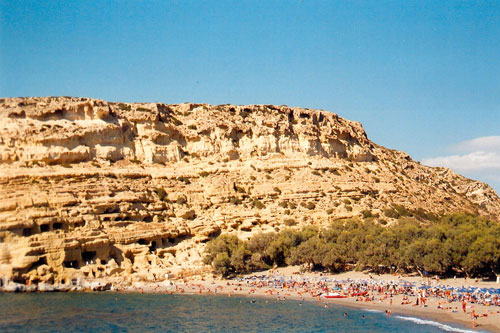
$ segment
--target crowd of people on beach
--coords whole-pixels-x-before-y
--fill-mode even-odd
[[[442,285],[438,286],[419,285],[404,281],[382,281],[373,279],[356,281],[352,280],[345,280],[339,281],[332,279],[294,279],[290,277],[253,276],[234,280],[228,284],[244,285],[253,288],[250,290],[268,288],[269,295],[284,293],[296,292],[299,296],[305,294],[316,297],[333,292],[338,292],[348,297],[355,297],[357,301],[383,301],[398,295],[403,295],[402,305],[427,306],[426,301],[430,296],[442,300],[440,304],[463,303],[478,304],[495,307],[500,307],[500,289],[486,290],[478,288],[454,288]]]

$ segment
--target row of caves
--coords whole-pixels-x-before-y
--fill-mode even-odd
[[[65,230],[69,228],[69,225],[63,222],[56,222],[52,223],[40,224],[41,225],[35,224],[34,226],[30,227],[26,227],[22,228],[22,236],[27,237],[34,235],[38,233],[42,233],[47,232],[59,230]],[[75,227],[80,227],[85,226],[85,222],[82,222],[71,226],[74,228]]]
[[[110,260],[114,260],[119,267],[125,259],[129,260],[131,264],[134,264],[135,253],[144,253],[140,247],[131,247],[129,246],[127,250],[121,250],[121,244],[117,244],[116,246],[112,245],[92,250],[79,250],[75,252],[66,251],[66,259],[63,263],[64,267],[77,269],[83,266],[95,264],[106,265]],[[171,237],[147,239],[143,238],[137,240],[134,244],[147,247],[147,253],[158,255],[161,259],[163,255],[157,251],[167,249],[178,244],[189,237],[186,236],[175,237]],[[175,255],[175,250],[171,250],[167,252]]]
[[[60,264],[55,263],[51,257],[51,253],[41,253],[38,257],[38,259],[26,268],[19,268],[15,270],[13,278],[14,282],[25,284],[37,284],[42,282],[43,274],[32,274],[43,268],[46,273],[55,272],[52,268],[57,267],[65,270],[66,274],[56,275],[47,280],[43,280],[43,282],[54,283],[65,283],[70,281],[68,277],[77,276],[89,278],[96,278],[110,275],[110,272],[118,272],[128,270],[133,273],[135,269],[145,269],[140,265],[153,265],[155,261],[165,259],[167,254],[175,259],[177,249],[173,248],[183,241],[192,237],[188,235],[182,235],[177,237],[171,236],[165,237],[140,238],[129,244],[112,244],[111,242],[98,247],[88,248],[83,244],[78,248],[69,248],[61,249],[64,259]]]

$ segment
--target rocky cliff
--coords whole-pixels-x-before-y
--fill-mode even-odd
[[[167,275],[192,274],[209,269],[200,262],[205,242],[222,233],[233,233],[245,239],[257,232],[276,231],[290,226],[325,225],[334,219],[364,216],[389,226],[393,220],[387,212],[395,207],[407,209],[421,216],[450,212],[463,211],[500,219],[500,199],[488,185],[459,176],[448,169],[425,167],[404,153],[384,148],[371,142],[360,124],[325,111],[267,105],[235,106],[231,105],[135,103],[114,103],[85,98],[49,97],[45,98],[7,98],[0,101],[0,276],[33,285],[40,283],[68,283],[77,279],[118,279],[127,283],[142,280],[163,280]]]

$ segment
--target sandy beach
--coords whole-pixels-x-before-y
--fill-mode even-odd
[[[350,297],[338,299],[328,299],[318,296],[318,290],[310,287],[291,287],[275,288],[249,283],[255,275],[254,281],[260,281],[263,276],[283,276],[299,281],[304,278],[315,280],[330,279],[349,281],[359,281],[371,279],[381,282],[391,282],[397,284],[400,280],[416,284],[425,283],[432,286],[443,285],[456,287],[469,286],[484,288],[496,288],[500,286],[493,282],[475,281],[463,278],[440,280],[412,276],[376,275],[371,275],[358,272],[348,272],[340,274],[308,273],[298,274],[298,267],[288,267],[270,271],[260,272],[244,276],[241,281],[237,279],[226,280],[222,279],[205,278],[171,281],[167,283],[150,284],[150,283],[139,284],[121,290],[123,291],[197,294],[211,295],[247,296],[253,299],[266,298],[266,301],[291,299],[315,302],[322,306],[334,304],[350,307],[360,308],[385,312],[390,311],[392,316],[400,315],[417,317],[445,323],[457,323],[468,328],[473,328],[472,313],[476,314],[474,329],[500,332],[500,306],[489,306],[468,302],[464,313],[461,302],[449,302],[445,299],[431,296],[425,298],[425,305],[415,305],[417,297],[403,295],[373,292],[374,301],[368,297]]]

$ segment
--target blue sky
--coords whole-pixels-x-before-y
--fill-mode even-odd
[[[448,166],[468,176],[485,181],[500,189],[500,1],[490,1],[219,1],[0,1],[0,96],[85,96],[115,101],[204,102],[214,104],[282,104],[330,110],[344,117],[362,122],[370,138],[378,144],[408,152],[412,157],[428,164]]]

